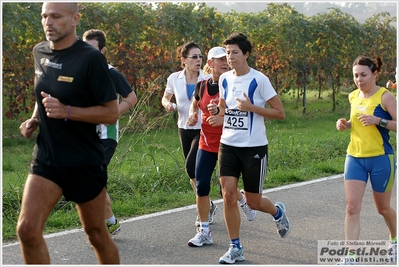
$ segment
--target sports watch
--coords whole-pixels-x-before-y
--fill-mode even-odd
[[[386,128],[388,123],[388,120],[383,118],[381,118],[379,125],[381,127]]]

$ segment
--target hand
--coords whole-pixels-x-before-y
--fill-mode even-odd
[[[195,111],[188,119],[187,121],[187,125],[189,126],[193,126],[197,124],[198,120],[198,115]]]
[[[166,109],[167,112],[170,112],[175,110],[177,106],[176,105],[175,103],[169,102],[165,109]]]
[[[211,115],[216,115],[220,112],[219,111],[218,107],[212,98],[210,102],[207,106],[208,110]]]
[[[57,119],[63,119],[68,117],[68,106],[65,105],[61,103],[58,99],[51,96],[51,95],[44,92],[41,92],[42,98],[43,96],[42,102],[45,108],[46,113],[47,117]]]
[[[250,111],[253,105],[250,100],[248,96],[247,96],[245,92],[243,93],[244,99],[236,98],[238,104],[237,107],[240,111]]]
[[[224,120],[223,116],[216,115],[212,115],[208,117],[206,121],[213,127],[215,127],[222,126],[224,122]]]
[[[340,131],[348,129],[348,123],[346,119],[345,118],[341,118],[337,120],[336,125],[336,129]]]
[[[393,82],[390,80],[388,80],[387,84],[386,82],[386,87],[387,89],[391,89],[393,85]]]
[[[37,128],[39,124],[39,122],[37,118],[30,118],[21,124],[19,128],[21,133],[23,137],[28,138],[30,138],[32,134]]]
[[[372,115],[361,114],[358,118],[362,124],[363,126],[378,125],[380,121],[380,118]]]

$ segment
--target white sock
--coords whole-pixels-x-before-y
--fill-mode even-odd
[[[200,229],[204,230],[202,231],[204,232],[208,234],[209,234],[209,223],[208,221],[206,222],[200,222]]]
[[[116,224],[116,219],[114,215],[111,216],[113,217],[108,218],[107,221],[112,224]]]

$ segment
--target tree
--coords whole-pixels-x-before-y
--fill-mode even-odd
[[[21,112],[26,113],[30,111],[32,107],[30,104],[34,99],[33,85],[34,75],[32,49],[44,35],[40,22],[41,4],[35,3],[3,3],[3,70],[2,74],[3,86],[3,96],[7,105],[3,105],[3,114],[8,118],[16,118]],[[37,24],[31,23],[33,21],[37,21]]]

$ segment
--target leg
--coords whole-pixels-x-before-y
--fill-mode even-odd
[[[222,187],[222,191],[224,204],[224,217],[228,234],[230,239],[234,239],[239,238],[239,234],[240,226],[241,221],[237,203],[238,195],[237,197],[238,178],[231,176],[223,176],[219,178]]]
[[[121,228],[119,221],[115,218],[111,207],[111,201],[110,197],[108,193],[106,193],[105,206],[105,220],[107,225],[108,231],[111,235],[115,235],[115,234],[119,233],[119,232]]]
[[[43,230],[49,215],[62,196],[62,190],[57,184],[47,179],[37,175],[29,174],[25,186],[22,199],[21,210],[17,225],[17,233],[21,244],[21,248],[25,264],[50,264],[50,258],[47,246],[43,237]]]
[[[290,222],[286,214],[286,209],[284,204],[280,202],[274,203],[272,201],[269,197],[262,195],[262,189],[264,185],[264,178],[266,174],[268,154],[268,147],[266,146],[255,147],[247,150],[247,152],[244,156],[246,164],[242,174],[247,202],[251,209],[258,210],[272,215],[273,219],[277,226],[277,233],[283,238],[287,237],[290,231]],[[257,154],[257,157],[253,156]]]
[[[196,193],[196,178],[191,178],[190,180],[190,184],[194,192],[195,195]]]
[[[253,221],[256,217],[256,210],[251,208],[247,203],[246,201],[245,192],[244,190],[240,191],[237,187],[237,194],[238,198],[237,200],[239,205],[243,211],[248,221]]]
[[[355,180],[346,180],[344,186],[345,190],[346,206],[345,228],[345,240],[358,240],[360,233],[360,215],[362,200],[365,191],[366,185],[365,181]]]
[[[262,194],[258,193],[245,192],[246,200],[247,204],[253,209],[261,211],[267,213],[271,214],[272,216],[276,215],[277,211],[277,209],[275,205],[270,198],[266,196],[262,196]]]
[[[396,172],[396,166],[395,157],[392,155],[386,155],[374,158],[371,164],[375,164],[370,174],[370,179],[373,191],[373,196],[376,207],[378,211],[383,217],[389,230],[391,238],[395,238],[397,234],[396,212],[391,206],[391,200],[392,190],[395,178]]]
[[[390,237],[392,238],[396,237],[397,233],[397,226],[396,211],[392,208],[390,203],[392,190],[389,190],[389,191],[381,193],[374,191],[373,192],[373,197],[378,211],[383,217],[385,221],[390,233]]]
[[[111,208],[111,200],[108,193],[106,193],[105,206],[105,219],[107,219],[113,216],[113,212]]]
[[[205,222],[209,220],[210,204],[210,200],[209,196],[198,196],[198,194],[196,198],[197,202],[197,208],[201,222]]]
[[[211,204],[209,196],[210,191],[211,187],[211,182],[212,174],[215,168],[217,160],[217,153],[209,152],[198,148],[196,160],[196,169],[195,176],[197,177],[196,190],[196,194],[197,208],[201,222],[213,222],[213,218],[210,218],[210,206]]]
[[[196,187],[195,170],[196,156],[198,148],[199,136],[200,131],[195,130],[186,130],[179,128],[178,131],[181,146],[183,154],[185,161],[185,168],[186,172],[190,179],[190,183],[195,195],[196,193]]]
[[[107,166],[108,166],[114,154],[115,150],[117,146],[117,142],[115,140],[108,138],[110,139],[102,139],[102,141],[104,148],[105,161]],[[105,219],[111,218],[114,215],[111,206],[111,200],[108,193],[106,193],[105,210]]]
[[[92,244],[96,254],[97,259],[100,264],[119,264],[120,262],[118,249],[116,245],[109,234],[104,220],[104,208],[106,193],[105,187],[102,192],[98,196],[92,200],[87,202],[77,204],[78,213],[83,227],[86,233],[91,244]]]

